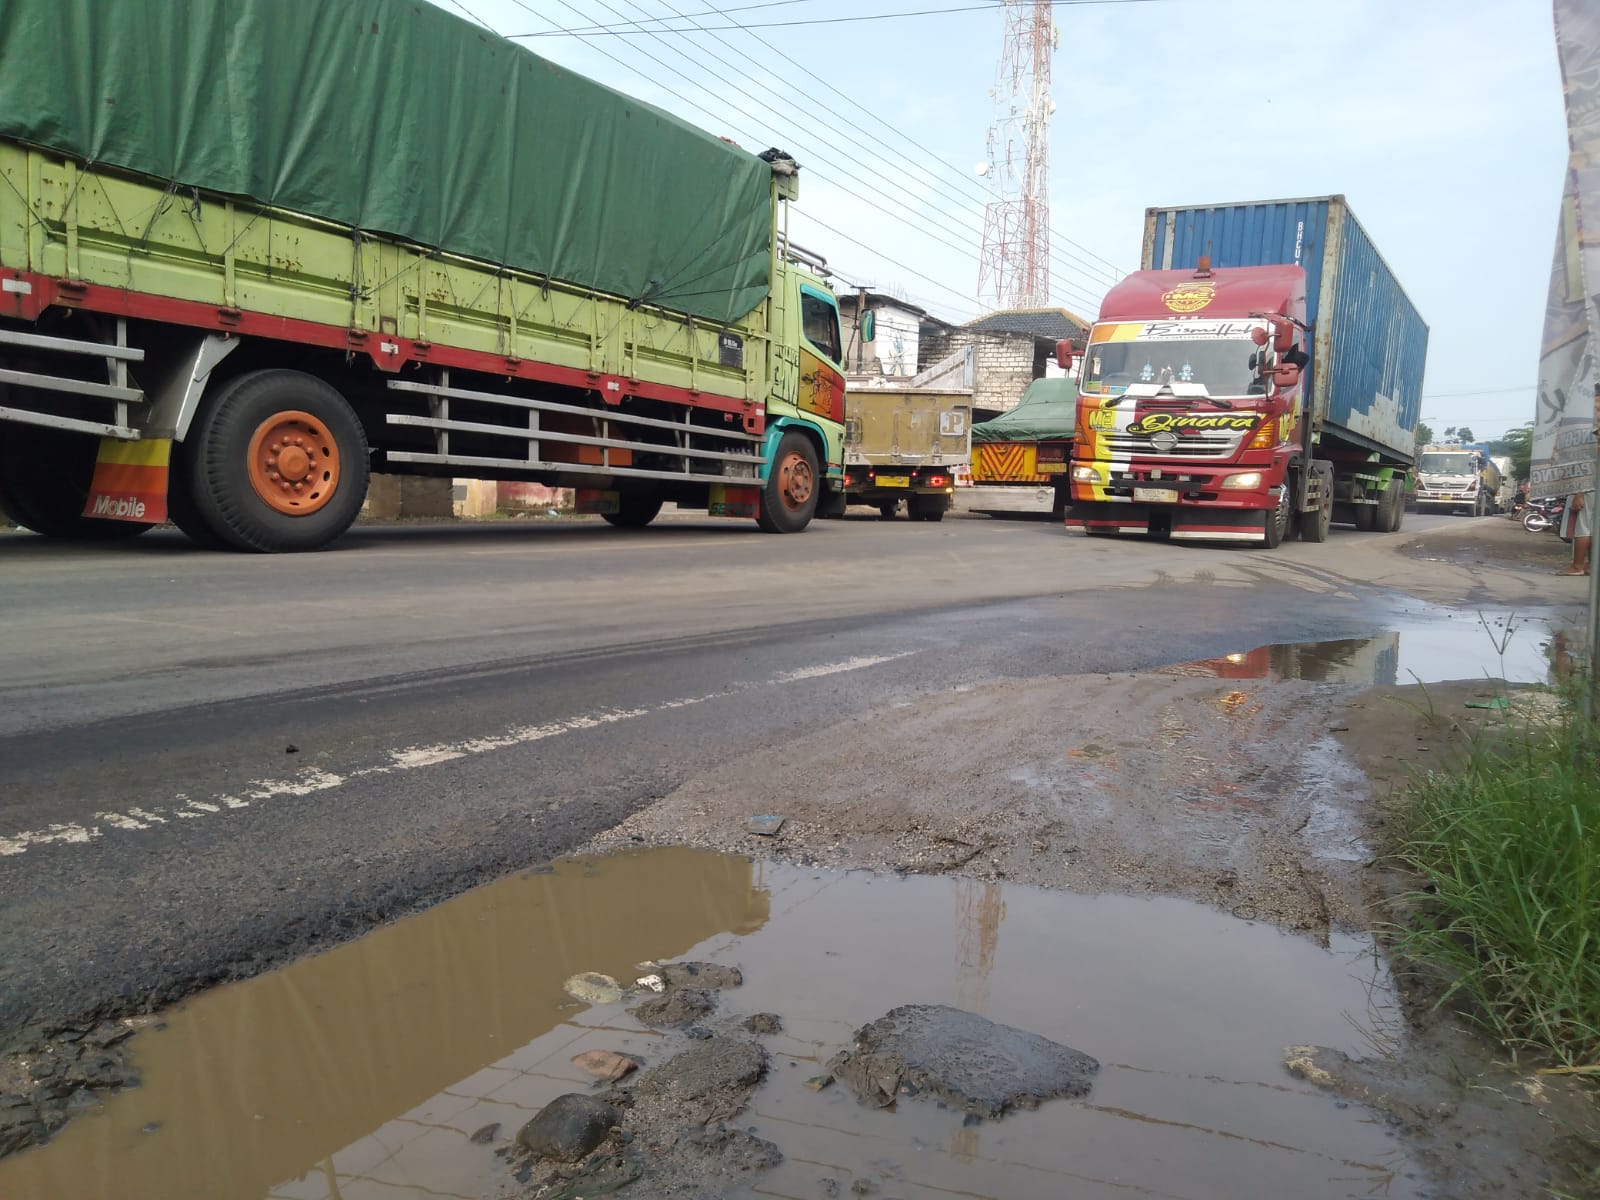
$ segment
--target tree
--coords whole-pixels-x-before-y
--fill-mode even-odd
[[[1458,441],[1462,443],[1470,443],[1475,440],[1472,432],[1469,427],[1462,426],[1455,430],[1455,436]]]
[[[1433,432],[1427,424],[1419,421],[1416,429],[1415,440],[1415,446],[1417,451],[1433,442]]]
[[[1508,430],[1501,441],[1512,462],[1511,476],[1518,481],[1528,480],[1531,473],[1531,454],[1533,431],[1532,422]]]

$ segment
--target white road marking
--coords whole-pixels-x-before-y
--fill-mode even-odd
[[[86,844],[102,837],[106,831],[130,832],[146,830],[175,818],[191,820],[287,796],[303,797],[338,788],[350,779],[372,777],[425,768],[479,754],[528,744],[574,732],[594,729],[648,715],[690,707],[763,686],[785,684],[863,669],[908,657],[914,650],[891,655],[855,657],[778,674],[763,683],[743,684],[712,694],[674,699],[645,708],[605,709],[539,725],[513,727],[499,734],[446,743],[413,746],[387,751],[388,763],[354,770],[342,775],[313,766],[285,778],[255,780],[237,794],[222,794],[207,802],[177,793],[170,808],[130,807],[122,812],[104,811],[95,813],[96,825],[57,824],[0,838],[0,857],[19,855],[34,847],[53,843]]]
[[[791,682],[822,677],[834,674],[862,669],[906,657],[915,652],[907,651],[899,654],[876,656],[858,657],[834,663],[817,665],[784,673],[777,677],[777,682]]]

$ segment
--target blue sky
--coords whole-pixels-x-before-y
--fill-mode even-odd
[[[1482,438],[1529,420],[1567,144],[1549,0],[1306,0],[1290,6],[1250,0],[1057,0],[1050,139],[1052,300],[1092,319],[1109,280],[1137,267],[1144,208],[1343,193],[1432,328],[1422,416],[1437,430],[1464,423]],[[977,315],[976,280],[985,186],[973,169],[984,157],[1005,20],[999,7],[878,21],[837,21],[840,17],[979,5],[983,0],[781,0],[577,0],[433,0],[507,35],[628,25],[655,16],[713,31],[638,35],[542,36],[517,40],[533,51],[756,150],[777,144],[802,162],[802,200],[790,218],[794,241],[825,254],[842,280],[894,292],[951,321]]]

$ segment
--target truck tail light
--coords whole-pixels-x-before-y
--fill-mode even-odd
[[[945,487],[951,484],[951,480],[948,475],[938,474],[927,476],[926,480],[927,486],[938,487]]]

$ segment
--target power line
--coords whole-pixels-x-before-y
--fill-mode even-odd
[[[842,168],[842,174],[848,179],[852,180],[858,185],[876,193],[891,204],[898,203],[904,199],[903,194],[898,196],[892,194],[868,180],[846,168]],[[906,217],[860,193],[858,188],[857,197],[861,202],[887,216],[892,220],[910,224]],[[924,235],[943,246],[965,256],[973,253],[967,244],[953,242],[927,229],[923,229]],[[942,233],[951,234],[959,238],[965,236],[962,231],[940,221],[936,215],[930,215],[927,223]],[[1091,304],[1096,303],[1086,294],[1077,294],[1080,290],[1062,282],[1061,288],[1072,298],[1073,303]],[[709,51],[712,57],[744,78],[750,78],[738,66],[714,51]],[[729,108],[747,119],[754,121],[759,125],[763,118],[736,104],[729,103]],[[759,106],[770,97],[753,95],[750,91],[734,83],[735,89]],[[705,108],[670,88],[664,88],[671,94],[689,104],[698,111],[711,115]],[[659,57],[636,45],[635,49],[653,62],[663,66],[667,65]],[[723,78],[716,70],[697,60],[689,59],[715,78]],[[619,16],[623,15],[612,5],[601,0],[602,6]],[[567,0],[560,0],[565,7],[575,12],[580,11]],[[523,8],[532,11],[523,0],[513,0]],[[540,13],[541,18],[560,28],[551,18]],[[647,31],[660,40],[665,40],[653,31]],[[716,39],[734,49],[724,38]],[[863,167],[868,166],[859,159],[853,159]],[[966,294],[956,289],[948,289],[958,294]],[[825,144],[837,147],[835,143],[823,141]],[[844,151],[846,157],[852,157],[848,151]],[[825,128],[832,128],[824,123],[820,123]],[[799,111],[798,105],[790,105]],[[758,82],[751,78],[752,84]],[[824,172],[821,177],[827,178]]]
[[[1441,393],[1426,393],[1421,398],[1425,401],[1439,399],[1515,393],[1519,392],[1531,394],[1537,390],[1537,385],[1530,384],[1513,387],[1468,391]]]
[[[1005,0],[993,0],[987,3],[931,9],[800,20],[711,26],[673,27],[663,29],[658,32],[708,32],[734,29],[746,31],[759,28],[783,28],[877,21],[982,11],[1006,7]],[[573,30],[557,30],[504,35],[513,39],[534,39],[561,35],[587,36],[627,36],[658,31],[597,24]],[[1092,6],[1168,2],[1168,0],[1052,0],[1055,4],[1065,6]],[[775,6],[777,4],[759,4],[697,14],[679,14],[683,18],[704,15],[726,15],[731,12]],[[651,22],[672,20],[666,17],[647,18]],[[777,3],[792,3],[800,0],[776,0]],[[627,17],[623,19],[630,24],[637,24]]]
[[[1052,231],[1054,238],[1080,250],[1103,266],[1098,266],[1063,249],[1053,249],[1051,256],[1069,275],[1080,276],[1086,272],[1107,276],[1109,283],[1115,283],[1123,273],[1117,264],[1058,232]],[[896,149],[881,137],[823,102],[817,101],[820,107],[901,159],[913,170],[925,176],[937,190],[943,191],[944,187],[937,175],[907,153]],[[979,202],[986,202],[988,198],[984,189],[968,178],[963,170],[904,132],[890,127],[894,133],[926,157],[941,164],[966,186],[974,191]],[[811,73],[780,47],[753,32],[754,26],[735,24],[728,27],[743,31],[769,50],[804,73],[806,84],[812,80]],[[521,0],[512,0],[521,7],[556,27],[555,31],[584,37],[584,29],[566,30]],[[1108,3],[1144,3],[1156,0],[1054,0],[1059,4]],[[642,27],[643,21],[656,22],[669,21],[675,18],[663,16],[640,19],[625,18],[633,27]],[[697,26],[690,30],[673,30],[680,33],[710,31],[724,27]],[[673,8],[676,18],[690,18],[701,14],[684,14]],[[720,10],[713,8],[709,12],[722,16],[737,9]],[[848,97],[843,97],[857,108],[864,111],[864,106]],[[755,82],[754,77],[741,71],[745,78]],[[731,49],[735,49],[727,40],[719,37]],[[591,25],[588,29],[599,29],[604,27]],[[640,32],[659,32],[635,28]],[[616,9],[606,5],[615,14]]]
[[[1062,292],[1073,306],[1084,305],[1091,307],[1097,306],[1098,302],[1079,289],[1064,282],[1060,284]],[[904,195],[894,196],[852,172],[847,168],[843,168],[843,175],[883,197],[892,204],[903,202]],[[703,106],[682,93],[655,80],[652,80],[656,85],[694,110],[701,113],[714,120],[719,120]],[[890,209],[857,192],[857,199],[868,206],[882,213],[891,219],[909,225],[913,224],[904,214]],[[930,232],[926,229],[922,229],[923,234],[932,240],[964,256],[972,256],[972,251],[968,246],[951,242]],[[565,31],[557,21],[532,7],[524,0],[511,0],[519,7],[546,22],[557,30]],[[968,305],[968,293],[944,283],[935,280],[923,273],[913,271],[918,277],[935,283],[938,287],[955,295],[963,297],[963,308]],[[676,75],[681,73],[657,56],[642,47],[634,46],[637,51],[650,61],[671,71]],[[735,104],[728,104],[729,108],[743,117],[757,123],[758,126],[764,123],[763,118]],[[742,71],[734,64],[712,51],[713,56],[726,66],[734,70],[743,77],[760,86],[758,82]],[[929,223],[943,232],[950,233],[962,238],[962,232],[942,223],[935,219],[930,219]],[[623,20],[632,20],[610,4],[601,0],[601,6]],[[707,71],[711,77],[720,79],[725,77],[712,68],[701,62],[696,62],[696,65]],[[771,97],[754,97],[750,92],[742,88],[737,89],[758,105]],[[846,235],[841,235],[854,244],[875,254],[879,253],[869,246]],[[575,5],[566,0],[560,0],[564,7],[580,16],[584,15]],[[475,17],[459,0],[449,0],[457,7]],[[936,188],[940,188],[939,181],[929,172],[923,169]],[[721,41],[737,54],[738,52],[733,46],[720,36],[717,40]],[[819,122],[824,128],[839,132],[825,122]],[[751,34],[765,45],[771,46],[757,34]],[[580,38],[587,42],[589,38],[579,33]],[[800,111],[799,106],[791,102],[791,106]],[[858,158],[853,160],[866,167]],[[780,88],[775,94],[784,95]],[[826,180],[827,174],[823,173],[822,177]],[[880,140],[880,144],[888,145]],[[647,31],[654,35],[654,31]],[[658,36],[658,40],[664,40]],[[1053,293],[1057,289],[1052,288]],[[672,7],[669,2],[668,7]]]

